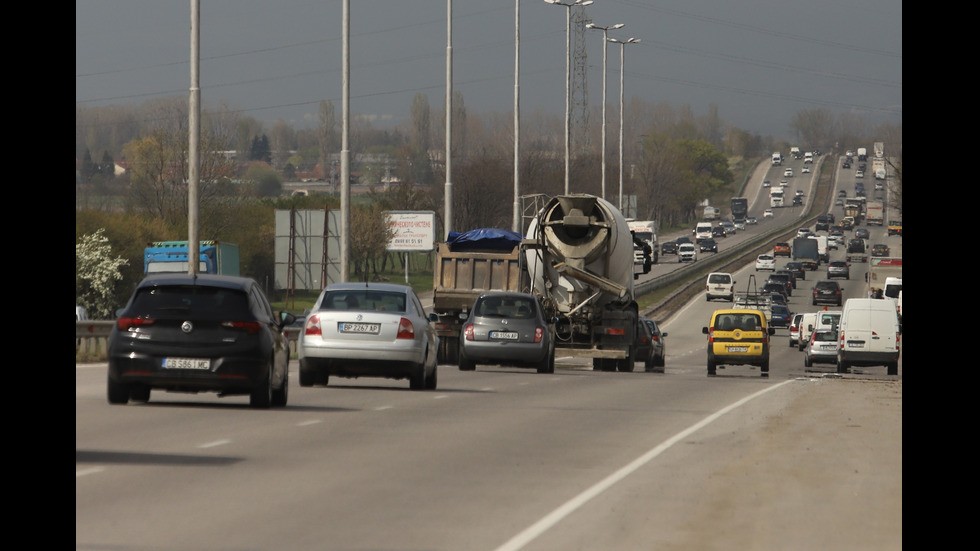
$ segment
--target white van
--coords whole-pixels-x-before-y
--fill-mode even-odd
[[[695,241],[698,245],[702,240],[712,238],[713,234],[712,233],[713,225],[709,222],[698,222],[694,231],[695,235]]]
[[[716,298],[721,298],[730,301],[734,301],[734,289],[735,281],[731,273],[714,272],[709,274],[707,277],[705,290],[706,294],[706,300],[710,301]]]
[[[838,330],[839,325],[842,314],[842,311],[831,311],[825,310],[817,313],[816,322],[814,325],[814,330],[829,330],[834,331]]]
[[[803,313],[799,325],[799,335],[797,345],[799,350],[803,351],[812,333],[816,329],[817,314],[815,311],[810,313]]]
[[[900,350],[899,342],[900,332],[895,303],[889,300],[865,298],[851,298],[845,302],[839,325],[839,346],[837,366],[837,373],[846,373],[853,366],[887,366],[887,375],[897,375]]]

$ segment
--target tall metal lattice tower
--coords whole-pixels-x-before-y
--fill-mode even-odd
[[[586,25],[592,21],[588,15],[584,6],[577,6],[574,10],[572,19],[573,35],[572,42],[573,52],[570,118],[571,148],[573,155],[587,151],[590,146],[589,133],[587,70]]]

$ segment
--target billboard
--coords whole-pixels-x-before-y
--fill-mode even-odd
[[[393,229],[393,235],[387,246],[387,250],[395,252],[430,251],[434,249],[436,220],[435,211],[387,211],[385,214],[387,218],[389,227]]]

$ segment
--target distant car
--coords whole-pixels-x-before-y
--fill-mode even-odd
[[[792,205],[795,206],[802,206],[803,204],[803,197],[798,195],[793,198]]]
[[[773,274],[780,275],[784,275],[789,277],[792,286],[792,290],[797,288],[797,282],[796,271],[785,268],[784,269],[776,270]]]
[[[868,240],[870,237],[870,233],[868,229],[864,228],[857,228],[854,232],[855,238]]]
[[[842,163],[842,168],[845,169],[850,169],[851,167],[851,162],[847,160],[844,160]]]
[[[828,249],[833,249],[835,250],[844,245],[844,235],[842,231],[838,230],[831,230],[828,234]]]
[[[736,230],[745,230],[746,224],[746,219],[735,219],[733,222],[734,226]]]
[[[876,181],[874,185],[874,189],[877,191],[883,191],[884,189],[884,183],[880,181]]]
[[[842,206],[844,205],[844,201],[843,198],[838,197],[835,201],[835,206]]]
[[[847,158],[848,157],[852,157],[856,154],[854,150],[850,149],[848,149],[845,154]]]
[[[797,189],[795,192],[795,196],[803,197],[805,194],[803,190],[801,189]]]
[[[782,187],[786,187],[788,184],[788,180],[784,178],[780,180],[780,186]]]
[[[804,363],[805,367],[811,367],[815,363],[819,363],[836,364],[838,359],[839,339],[837,330],[816,330],[811,333],[809,340],[804,349]]]
[[[838,191],[838,197],[845,198],[847,197],[847,191],[843,189],[842,189]]]
[[[647,372],[664,373],[665,369],[665,340],[668,334],[661,331],[655,321],[642,316],[638,318],[639,322],[635,355],[636,361],[643,361]]]
[[[769,326],[765,314],[758,309],[726,309],[713,311],[708,326],[702,327],[702,333],[707,335],[707,375],[711,377],[716,376],[716,370],[721,364],[734,365],[759,365],[761,377],[768,377],[770,365],[770,338],[776,330]]]
[[[724,226],[719,225],[712,228],[712,237],[727,237],[727,232]]]
[[[437,385],[437,354],[439,341],[434,326],[435,314],[427,316],[419,298],[410,286],[387,283],[361,283],[348,282],[330,284],[322,291],[312,307],[298,341],[299,379],[301,386],[327,385],[330,376],[349,378],[372,377],[409,380],[409,388],[413,390],[435,390]]]
[[[811,171],[810,166],[807,164],[806,164],[802,167],[801,172],[802,173],[810,173]]]
[[[684,262],[689,261],[693,262],[697,260],[697,251],[693,243],[682,243],[678,248],[678,252],[679,262]]]
[[[842,290],[839,283],[828,279],[829,280],[821,280],[816,282],[812,290],[812,305],[825,304],[829,304],[838,306],[842,306],[843,302],[842,295]]]
[[[871,256],[878,257],[888,257],[890,253],[890,247],[886,244],[874,244],[871,249]]]
[[[806,280],[806,271],[803,266],[802,262],[794,261],[786,262],[785,269],[793,274],[796,279],[801,280]]]
[[[701,241],[699,247],[701,252],[709,252],[718,253],[718,245],[716,241],[712,238],[708,238]]]
[[[109,404],[125,404],[130,401],[148,402],[153,389],[188,393],[215,392],[220,396],[248,395],[251,408],[285,407],[288,397],[288,367],[290,348],[284,329],[295,320],[294,314],[274,312],[261,286],[251,278],[208,274],[166,273],[149,275],[140,282],[115,321],[108,342],[107,396]]]
[[[857,169],[855,173],[855,178],[863,178],[864,176],[864,171],[860,169]]]
[[[792,319],[793,313],[791,313],[788,306],[784,304],[774,304],[771,307],[770,325],[774,327],[789,327]]]
[[[819,263],[814,260],[802,260],[800,261],[805,271],[816,271],[819,267]]]
[[[807,237],[813,233],[808,227],[801,227],[803,228],[799,228],[797,233],[797,237]]]
[[[748,216],[745,221],[747,225],[757,225],[758,221],[756,217],[754,216]]]
[[[788,242],[775,242],[773,249],[773,256],[782,256],[791,257],[791,250],[790,246]]]
[[[755,267],[756,271],[764,270],[775,271],[775,259],[773,255],[769,254],[761,254],[757,256]]]
[[[678,248],[678,243],[675,241],[666,241],[661,246],[661,255],[676,255]]]
[[[792,297],[793,286],[791,276],[783,270],[779,270],[774,272],[768,277],[767,283],[773,283],[771,282],[781,283],[784,287],[783,293],[788,297]]]
[[[762,187],[765,188],[769,188],[771,187],[771,183],[770,180],[764,180],[762,183]]]
[[[787,305],[788,299],[784,293],[780,292],[780,288],[778,283],[767,283],[759,292],[764,295],[769,295],[772,304],[778,304]]]
[[[765,209],[763,215],[764,218],[771,218],[775,215],[774,214],[772,209]]]
[[[828,231],[830,228],[830,222],[829,218],[825,215],[820,215],[816,220],[814,228],[814,232],[824,231]]]
[[[789,346],[792,347],[798,346],[799,342],[800,328],[800,324],[804,314],[794,314],[789,326]]]
[[[784,171],[784,176],[788,178],[789,177],[793,177],[794,175],[794,173],[792,168],[786,168]]]
[[[728,219],[721,221],[721,225],[725,228],[726,234],[730,235],[734,235],[737,233],[737,229],[733,221]]]
[[[833,279],[838,278],[849,279],[849,264],[845,261],[836,260],[828,263],[827,270],[827,279]]]
[[[476,299],[460,332],[459,344],[458,365],[460,371],[474,371],[477,364],[501,365],[534,368],[539,373],[554,373],[555,340],[553,326],[546,319],[542,305],[535,295],[525,293],[494,291],[483,293]]]

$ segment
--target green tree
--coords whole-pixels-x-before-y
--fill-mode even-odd
[[[360,276],[365,281],[370,280],[372,275],[378,274],[377,262],[385,255],[387,245],[394,235],[394,231],[387,223],[383,208],[377,202],[371,204],[351,207],[351,233],[349,241],[349,250],[350,261],[354,269],[354,274]]]
[[[261,197],[275,197],[281,194],[282,190],[282,181],[278,173],[272,167],[262,164],[254,164],[246,170],[245,178],[255,186],[256,194]]]
[[[115,288],[118,282],[122,280],[121,268],[129,263],[122,257],[112,258],[112,248],[104,234],[104,229],[100,228],[95,233],[82,236],[76,243],[76,303],[85,307],[94,319],[112,319],[115,308]]]

